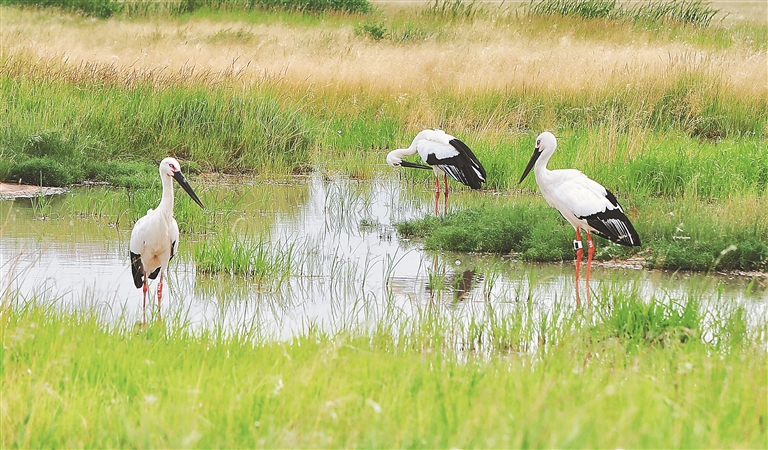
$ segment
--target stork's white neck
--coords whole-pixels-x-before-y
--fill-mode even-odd
[[[168,215],[172,215],[174,207],[174,196],[173,181],[170,176],[161,175],[162,187],[162,198],[160,203],[157,209]]]
[[[398,162],[399,165],[400,160],[404,157],[413,155],[417,153],[416,146],[412,146],[405,149],[397,149],[390,152],[387,156],[387,163],[391,166]]]
[[[537,160],[534,166],[534,174],[538,182],[539,179],[548,177],[552,173],[547,167],[548,162],[554,153],[554,149],[551,150],[545,149]]]

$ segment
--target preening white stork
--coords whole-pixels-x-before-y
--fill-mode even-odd
[[[578,286],[581,259],[583,252],[581,240],[581,228],[587,232],[588,254],[586,278],[587,292],[589,296],[589,282],[594,248],[591,232],[619,244],[629,246],[640,246],[640,238],[613,194],[598,183],[590,179],[580,171],[572,169],[548,170],[546,166],[558,145],[555,136],[549,132],[543,132],[537,137],[535,150],[519,182],[521,184],[533,167],[536,180],[542,194],[549,205],[557,209],[568,222],[575,228],[576,234],[574,245],[576,252],[576,293],[578,302]]]
[[[449,191],[447,179],[448,176],[461,183],[473,189],[480,189],[482,184],[486,181],[486,171],[468,146],[460,140],[440,130],[424,130],[418,133],[408,148],[394,150],[387,155],[386,160],[389,165],[395,167],[404,167],[424,169],[433,169],[436,178],[435,183],[436,190],[435,197],[435,213],[439,215],[439,205],[440,187],[439,176],[443,174],[444,182],[445,209],[447,210],[447,204]],[[402,158],[418,153],[427,166],[403,161]]]
[[[174,194],[172,178],[176,180],[197,204],[204,208],[203,204],[185,178],[181,172],[179,163],[176,159],[168,157],[162,160],[159,166],[159,171],[162,183],[162,198],[159,205],[156,209],[149,209],[146,215],[137,221],[131,233],[130,246],[130,254],[133,279],[136,288],[143,288],[143,305],[144,323],[146,323],[146,301],[149,279],[156,279],[159,273],[157,297],[159,311],[162,297],[163,281],[164,273],[170,260],[176,252],[178,244],[179,232],[178,224],[173,216],[174,200]]]

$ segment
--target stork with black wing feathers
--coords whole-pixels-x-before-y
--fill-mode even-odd
[[[440,183],[439,178],[443,174],[444,182],[445,211],[447,207],[449,190],[447,176],[473,189],[480,189],[482,184],[486,181],[486,172],[482,165],[468,146],[459,139],[440,130],[434,130],[424,130],[417,134],[408,148],[394,150],[387,155],[386,160],[389,165],[395,167],[404,167],[424,169],[432,169],[435,175],[435,215],[439,214]],[[427,166],[404,161],[403,158],[418,153]]]

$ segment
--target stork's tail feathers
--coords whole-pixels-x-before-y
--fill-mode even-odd
[[[608,210],[580,218],[585,220],[594,229],[596,234],[609,240],[616,243],[627,246],[641,246],[639,235],[623,211],[615,197],[610,191],[606,191],[608,200],[617,208]]]
[[[587,223],[594,229],[596,234],[609,240],[616,243],[627,246],[640,246],[641,244],[639,236],[631,223],[626,217],[607,217],[594,218],[591,216],[587,218]]]
[[[135,287],[140,289],[144,283],[144,275],[145,273],[143,264],[141,260],[141,255],[131,252],[130,251],[132,273]],[[161,267],[157,267],[153,272],[148,275],[148,279],[155,280],[160,272]]]
[[[458,155],[445,159],[439,159],[432,155],[428,157],[426,162],[431,165],[435,165],[455,180],[473,189],[480,189],[482,185],[486,180],[486,171],[469,147],[459,139],[454,138],[448,142],[458,151]]]
[[[473,189],[480,189],[482,184],[486,181],[486,177],[487,175],[485,169],[469,147],[459,139],[453,139],[449,143],[456,148],[465,159],[466,161],[466,167],[470,170],[464,170],[466,179],[466,184]]]
[[[143,275],[144,277],[144,272],[143,265],[141,261],[141,255],[131,252],[130,251],[131,266],[134,283],[136,288],[141,288],[144,282]]]

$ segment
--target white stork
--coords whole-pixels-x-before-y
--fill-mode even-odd
[[[418,133],[408,148],[394,150],[387,155],[386,160],[389,165],[395,167],[406,167],[433,170],[436,178],[435,183],[436,190],[435,197],[435,214],[439,215],[439,205],[440,187],[439,176],[443,174],[444,182],[445,209],[447,210],[447,204],[449,191],[447,179],[448,176],[461,183],[473,189],[480,189],[482,184],[486,181],[486,171],[468,146],[460,140],[440,130],[424,130]],[[410,156],[418,153],[422,159],[428,166],[403,161],[403,157]]]
[[[576,293],[578,302],[578,285],[582,253],[581,228],[587,232],[588,251],[586,281],[588,297],[591,266],[594,249],[591,232],[616,243],[628,246],[640,246],[640,238],[613,194],[578,170],[572,169],[548,170],[546,166],[558,145],[555,136],[549,132],[543,132],[537,137],[535,150],[519,182],[521,184],[533,167],[536,180],[542,195],[549,205],[557,209],[568,222],[575,228],[576,234],[574,245],[576,252]]]
[[[149,279],[156,279],[160,275],[158,286],[157,298],[159,311],[162,295],[164,273],[170,260],[176,252],[178,244],[179,232],[178,224],[173,216],[174,200],[174,194],[172,178],[176,180],[198,205],[205,207],[181,172],[179,163],[176,159],[168,157],[162,160],[159,166],[159,171],[162,183],[162,198],[159,205],[156,209],[149,209],[146,215],[137,221],[131,233],[130,246],[130,253],[132,273],[135,286],[139,288],[143,287],[143,303],[144,323],[146,323],[146,299]]]

